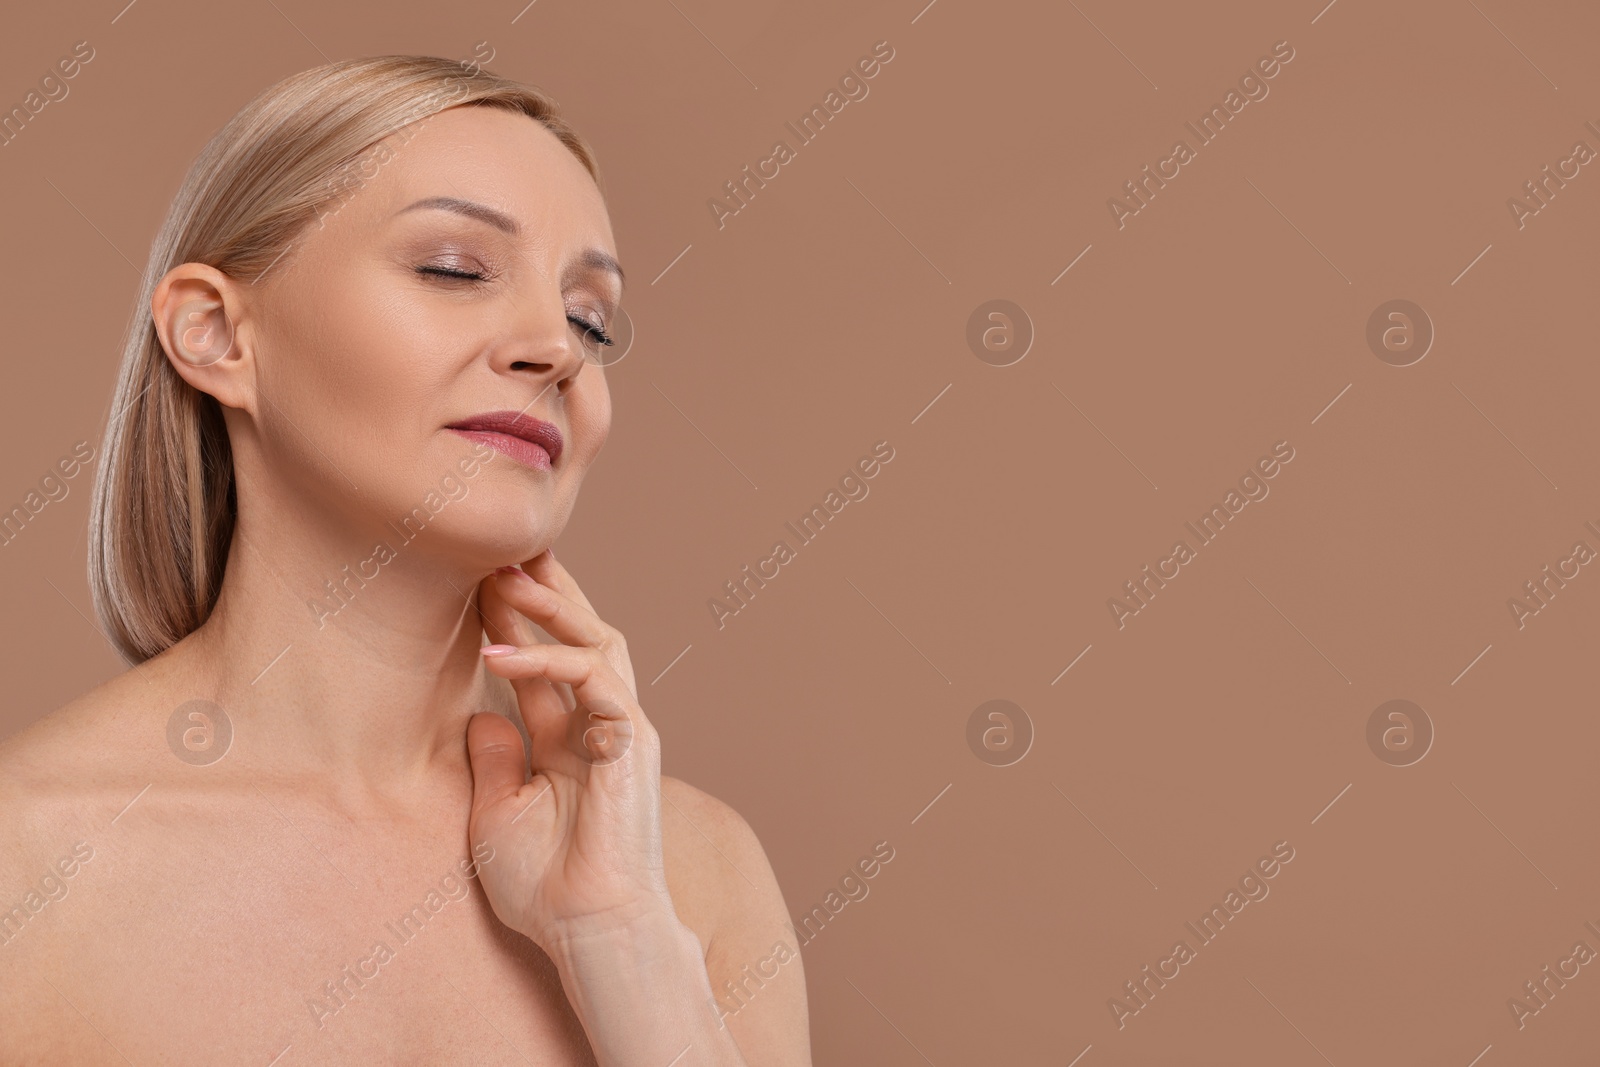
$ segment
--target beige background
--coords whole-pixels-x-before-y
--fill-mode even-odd
[[[1519,230],[1506,202],[1580,140],[1600,151],[1600,10],[1577,2],[1110,4],[737,3],[721,0],[348,7],[297,0],[199,7],[114,1],[9,10],[0,44],[0,101],[9,109],[80,39],[97,55],[0,156],[7,253],[0,261],[8,338],[0,413],[0,504],[9,509],[80,439],[99,445],[122,333],[152,236],[194,153],[240,104],[280,77],[331,58],[402,51],[464,58],[488,40],[493,70],[547,87],[598,150],[629,287],[634,347],[610,373],[616,430],[559,550],[603,615],[628,634],[647,709],[664,733],[664,767],[735,805],[760,833],[797,918],[881,839],[897,856],[805,951],[818,1064],[1552,1065],[1589,1063],[1600,1045],[1600,966],[1588,966],[1519,1031],[1506,1002],[1600,923],[1594,700],[1600,565],[1589,565],[1519,631],[1506,602],[1600,523],[1592,320],[1600,178],[1589,165]],[[9,733],[121,669],[92,623],[85,573],[86,472],[0,552],[6,613],[0,733]],[[869,88],[719,231],[706,204],[881,39],[895,50]],[[1296,850],[1269,888],[1120,1031],[1107,1004],[1280,840]],[[869,488],[719,632],[706,605],[882,439],[896,450]],[[1296,458],[1122,630],[1105,604],[1281,440]],[[1438,334],[1421,362],[1395,368],[1367,347],[1368,316],[1396,297],[1420,304]],[[1368,716],[1396,697],[1422,706],[1436,734],[1420,763],[1391,767],[1367,746]],[[1037,336],[1019,363],[992,367],[967,347],[968,316],[992,298],[1019,304]],[[973,709],[1000,697],[1023,707],[1036,735],[1019,763],[987,766],[966,742]],[[1282,39],[1296,54],[1214,142],[1201,148],[1187,129]],[[1197,157],[1120,230],[1106,201],[1182,137]]]

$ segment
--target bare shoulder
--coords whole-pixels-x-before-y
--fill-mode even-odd
[[[745,818],[725,802],[681,780],[661,776],[663,846],[669,887],[680,919],[696,933],[705,949],[707,969],[720,1016],[752,1062],[797,1067],[810,1064],[809,1031],[804,973],[799,948],[782,892],[761,842]]]
[[[687,892],[683,904],[693,905],[697,900],[708,904],[717,901],[726,889],[733,889],[729,878],[749,888],[739,875],[740,858],[770,873],[765,853],[753,829],[733,807],[679,778],[661,776],[663,844],[668,854],[668,863],[677,867],[676,875]],[[675,902],[679,895],[674,885]]]
[[[669,810],[675,808],[684,818],[696,817],[712,825],[720,832],[729,836],[754,835],[745,820],[734,808],[708,793],[678,778],[662,775],[660,780],[663,797],[668,803]]]
[[[170,691],[159,670],[125,671],[51,712],[0,742],[0,871],[12,874],[58,858],[60,853],[88,835],[98,841],[141,790],[171,774],[174,760],[166,740],[163,694]]]
[[[34,801],[36,805],[90,796],[108,784],[108,776],[132,780],[157,761],[166,744],[162,726],[153,724],[166,687],[154,671],[141,676],[134,670],[127,670],[43,716],[20,731],[0,741],[0,810]]]
[[[93,927],[96,905],[106,894],[82,891],[79,886],[104,881],[117,815],[150,779],[138,780],[140,769],[151,764],[154,745],[164,745],[163,739],[141,744],[139,723],[152,721],[150,698],[138,695],[148,684],[120,675],[47,714],[0,742],[0,989],[0,1063],[56,1061],[97,1062],[102,1053],[92,1031],[73,1028],[58,990],[72,988],[69,953],[63,949],[80,931]],[[61,914],[71,914],[73,923],[61,923]]]

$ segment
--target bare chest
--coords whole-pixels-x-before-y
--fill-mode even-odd
[[[497,921],[480,885],[463,830],[419,834],[420,839],[344,832],[267,810],[171,823],[154,804],[145,821],[107,829],[88,860],[0,951],[0,999],[7,1001],[5,1028],[24,1035],[0,1062],[175,1063],[245,1062],[281,1066],[321,1063],[594,1064],[551,961],[536,946]]]

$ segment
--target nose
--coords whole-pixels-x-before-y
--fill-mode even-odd
[[[557,398],[564,397],[575,383],[586,362],[582,344],[567,317],[567,310],[561,292],[553,286],[541,286],[537,293],[509,301],[508,332],[494,354],[494,366],[497,371],[537,383],[540,394],[554,387]]]

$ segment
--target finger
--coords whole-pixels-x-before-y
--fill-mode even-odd
[[[536,749],[546,734],[559,730],[564,719],[579,702],[568,685],[536,676],[530,675],[525,677],[511,676],[509,680],[516,697],[518,711],[531,741]],[[555,647],[535,644],[527,647]]]
[[[552,637],[567,644],[604,648],[623,643],[621,634],[598,618],[592,609],[518,568],[503,568],[494,575],[494,586],[499,599],[534,621]],[[503,643],[524,644],[531,642],[508,640]]]
[[[636,701],[638,691],[625,638],[620,632],[597,617],[586,601],[580,604],[518,568],[505,567],[491,577],[501,600],[509,600],[517,611],[537,620],[541,629],[556,639],[568,644],[589,646],[601,649]],[[506,642],[524,644],[530,642]]]
[[[568,686],[539,679],[510,679],[516,693],[518,710],[534,750],[539,748],[541,735],[558,724],[577,703]],[[494,641],[520,645],[540,643],[544,637],[528,619],[505,601],[498,591],[495,581],[485,579],[479,586],[478,608],[485,632]]]
[[[633,722],[627,711],[621,707],[604,701],[597,705],[582,703],[569,715],[564,739],[567,749],[591,765],[604,765],[617,762],[630,750],[634,739]]]
[[[487,579],[479,584],[478,608],[484,631],[492,643],[504,643],[518,645],[538,643],[539,638],[528,618],[505,600],[500,588],[503,583]]]
[[[621,757],[617,745],[629,745],[637,738],[655,740],[655,731],[633,694],[599,650],[563,645],[536,645],[517,648],[501,645],[482,649],[489,671],[507,678],[539,678],[571,684],[579,704],[569,717],[568,729],[584,737],[584,751],[578,753],[596,763],[595,757]],[[601,728],[599,733],[587,733],[594,725]],[[575,728],[571,720],[581,720]]]
[[[551,549],[546,551],[526,562],[523,568],[538,581],[555,589],[563,595],[581,604],[597,615],[592,605],[568,570],[556,560]]]
[[[506,600],[494,575],[492,574],[481,583],[480,613],[486,613],[485,633],[489,635],[492,643],[505,643],[519,646],[554,642],[558,640],[532,621],[528,616]],[[562,711],[570,709],[575,702],[568,686],[554,682],[548,683],[563,699]]]
[[[473,796],[470,819],[475,824],[480,814],[521,789],[527,776],[527,758],[520,735],[512,723],[498,713],[482,712],[470,717],[467,728],[467,745],[473,780]]]

